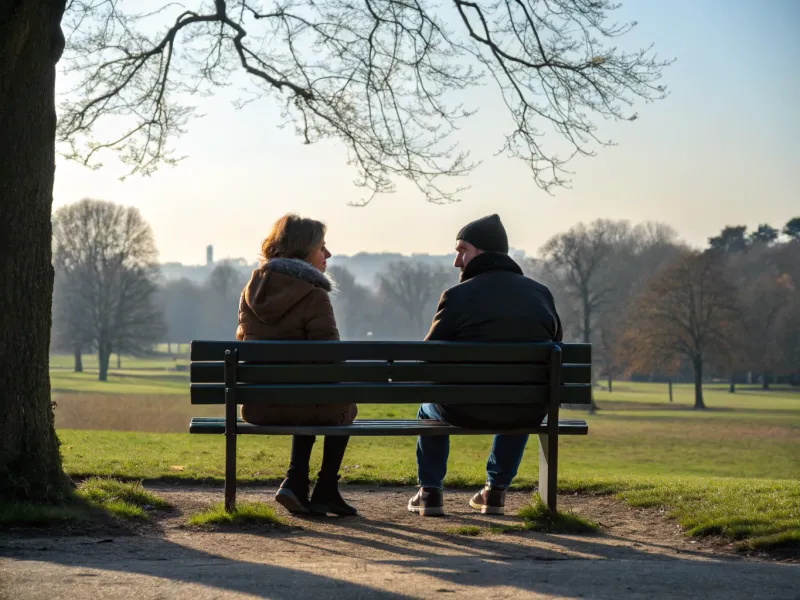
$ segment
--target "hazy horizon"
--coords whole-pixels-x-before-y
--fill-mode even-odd
[[[672,225],[686,242],[699,247],[726,225],[746,225],[751,229],[764,222],[779,228],[800,212],[800,151],[797,144],[800,116],[794,105],[800,94],[800,40],[800,3],[785,0],[763,3],[736,1],[653,3],[630,0],[617,14],[620,20],[638,20],[639,26],[619,43],[631,50],[653,42],[659,56],[677,58],[663,78],[672,95],[658,103],[634,106],[640,118],[632,123],[598,123],[600,137],[614,139],[618,146],[598,149],[597,157],[572,161],[573,189],[557,189],[553,198],[535,187],[529,171],[521,162],[492,156],[502,141],[497,115],[503,110],[490,87],[465,94],[465,101],[480,106],[480,112],[461,130],[458,140],[484,164],[462,182],[471,186],[458,204],[439,206],[426,203],[420,193],[401,181],[394,195],[378,197],[368,207],[354,208],[346,204],[361,199],[361,191],[352,185],[356,172],[346,165],[344,146],[332,143],[306,146],[288,129],[279,129],[279,106],[265,99],[237,111],[230,104],[237,94],[223,89],[213,98],[195,100],[204,118],[190,122],[188,133],[176,141],[177,154],[189,156],[175,168],[164,167],[151,177],[117,181],[126,171],[108,154],[103,169],[93,171],[58,157],[53,208],[88,197],[137,206],[154,229],[161,262],[204,263],[206,244],[214,245],[215,259],[238,258],[257,260],[260,243],[273,221],[289,210],[325,221],[329,226],[328,244],[333,255],[353,255],[359,251],[444,254],[452,252],[456,232],[469,220],[497,211],[506,225],[511,245],[534,256],[549,237],[581,221],[599,218],[660,221]]]

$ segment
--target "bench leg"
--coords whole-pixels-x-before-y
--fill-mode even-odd
[[[236,496],[236,488],[237,430],[237,376],[238,354],[237,350],[226,350],[224,366],[225,392],[225,437],[226,441],[225,466],[224,508],[229,514],[235,510]]]
[[[558,435],[539,434],[539,493],[542,499],[546,504],[552,514],[556,514],[557,508],[557,474],[558,452]]]
[[[225,472],[224,497],[224,503],[225,511],[230,513],[234,511],[236,502],[236,460],[237,456],[236,435],[226,435],[226,449]]]

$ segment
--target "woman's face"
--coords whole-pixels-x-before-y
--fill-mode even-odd
[[[320,271],[324,273],[326,269],[327,260],[331,255],[327,249],[324,240],[321,245],[316,249],[307,257],[306,261]]]

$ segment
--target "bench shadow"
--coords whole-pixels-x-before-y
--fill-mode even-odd
[[[163,531],[116,537],[114,547],[91,538],[68,539],[68,551],[54,551],[63,540],[38,537],[20,544],[0,542],[0,556],[29,563],[28,571],[40,563],[104,571],[118,585],[121,576],[135,574],[264,598],[373,598],[383,600],[419,597],[420,583],[401,583],[403,593],[382,589],[391,578],[410,573],[425,576],[434,582],[426,591],[478,594],[481,588],[503,588],[528,593],[609,598],[631,591],[651,597],[703,597],[751,598],[755,589],[770,597],[791,597],[800,569],[785,565],[759,563],[698,551],[664,554],[662,546],[637,541],[638,547],[629,546],[634,540],[602,533],[582,537],[533,533],[471,538],[434,531],[423,527],[361,518],[331,520],[331,531],[292,529],[228,529],[203,535],[219,536],[219,547],[227,549],[228,555],[200,550],[166,538]],[[316,553],[323,558],[313,558],[308,569],[269,564],[269,554],[257,562],[232,558],[232,535],[249,535],[273,540],[272,547],[284,552]],[[370,565],[388,567],[391,572],[376,586],[347,580],[313,571],[326,562],[324,558],[357,559],[347,571]],[[475,524],[485,527],[487,522],[465,516],[447,517],[454,524]],[[37,580],[37,585],[60,585],[63,591],[64,573],[56,572],[57,581]],[[363,547],[373,551],[364,559]]]
[[[0,543],[0,556],[22,562],[43,562],[62,566],[103,571],[114,575],[113,585],[121,584],[117,574],[142,575],[180,583],[201,585],[219,590],[279,600],[290,600],[301,597],[374,598],[381,600],[406,600],[410,596],[307,571],[257,562],[245,561],[195,549],[157,536],[133,536],[80,542],[75,539],[70,540],[71,545],[81,544],[80,551],[57,551],[51,539],[34,538],[36,547],[22,553]],[[64,573],[58,573],[52,582],[37,578],[37,588],[40,593],[48,585],[53,585],[62,594],[65,589]],[[104,542],[119,542],[113,553]],[[93,576],[89,573],[77,573],[83,577]],[[102,585],[102,581],[95,581],[93,585]]]

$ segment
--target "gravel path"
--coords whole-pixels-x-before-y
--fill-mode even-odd
[[[290,519],[289,528],[252,527],[215,531],[198,531],[184,527],[185,515],[222,499],[220,488],[177,486],[150,487],[177,507],[175,511],[131,532],[115,526],[88,531],[17,532],[0,539],[0,597],[17,599],[90,598],[185,598],[193,600],[216,598],[342,598],[426,598],[432,596],[475,598],[721,598],[800,599],[800,563],[739,556],[718,540],[689,541],[657,510],[632,509],[608,497],[561,497],[561,507],[602,523],[602,533],[590,536],[569,536],[532,533],[488,534],[488,526],[518,522],[517,518],[480,516],[466,504],[473,491],[463,490],[447,492],[445,518],[422,518],[407,512],[405,506],[414,489],[350,486],[343,494],[361,510],[357,518]],[[240,500],[270,500],[273,489],[247,489],[239,493]],[[477,538],[458,535],[451,530],[463,525],[479,525],[486,532]],[[512,515],[530,496],[526,492],[509,493],[508,512]]]

